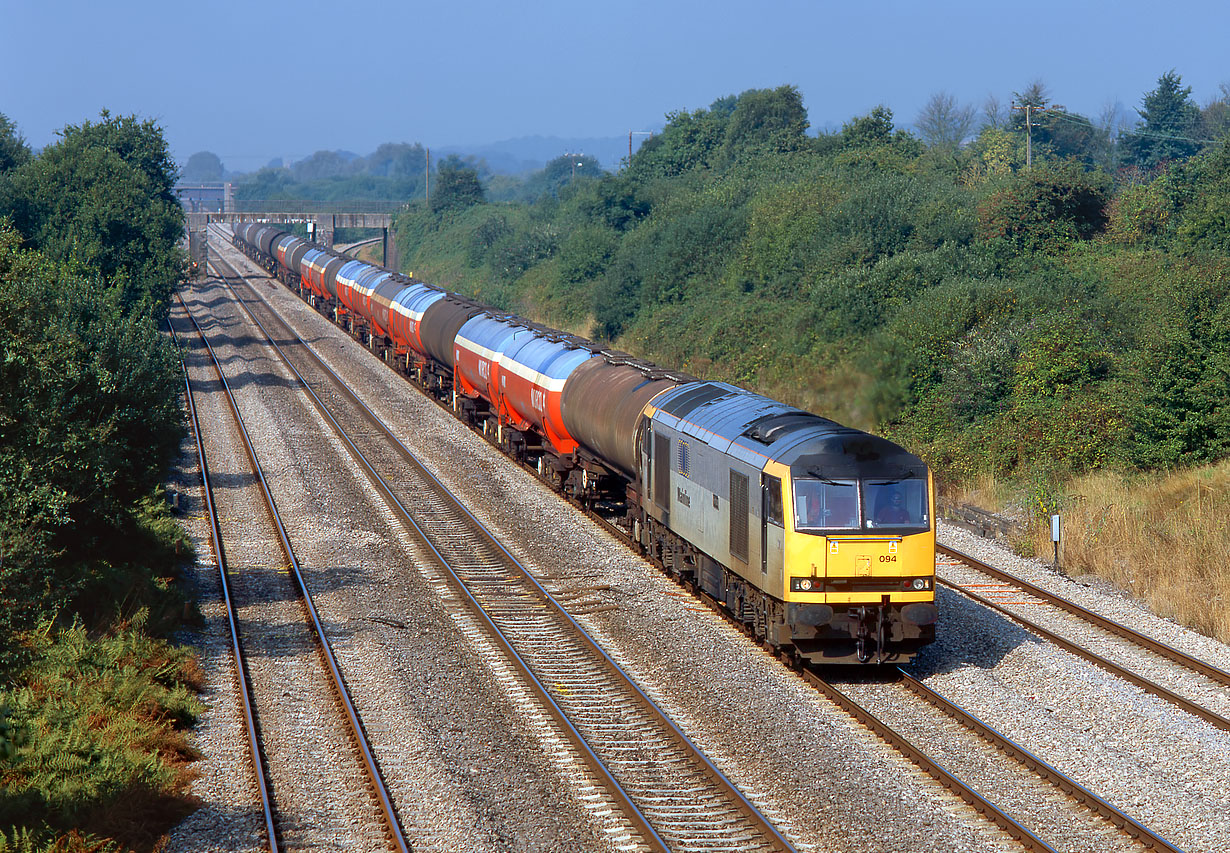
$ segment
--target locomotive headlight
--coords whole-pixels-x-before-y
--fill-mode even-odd
[[[932,588],[932,579],[928,577],[922,577],[924,578],[902,579],[902,591],[925,591]]]
[[[790,588],[792,592],[819,592],[823,590],[823,584],[820,578],[806,577],[792,577],[790,580]]]
[[[928,585],[926,579],[922,578],[917,578],[913,580],[912,586],[915,591],[922,591],[926,589]]]

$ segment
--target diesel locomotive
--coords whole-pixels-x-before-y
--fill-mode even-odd
[[[814,664],[908,662],[934,637],[937,612],[934,602],[935,497],[932,476],[922,460],[891,442],[723,382],[702,380],[485,306],[471,299],[323,248],[273,226],[255,223],[234,226],[235,245],[470,424],[553,486],[619,525],[635,545],[673,574],[715,600],[765,641],[802,661]]]

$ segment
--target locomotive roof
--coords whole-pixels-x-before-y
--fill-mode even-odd
[[[655,419],[760,469],[770,459],[790,466],[795,475],[830,477],[879,476],[889,477],[924,476],[926,469],[923,461],[890,441],[722,382],[695,382],[668,389],[653,401],[658,410]]]

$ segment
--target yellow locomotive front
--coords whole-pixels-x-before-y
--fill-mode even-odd
[[[721,383],[697,381],[664,391],[646,406],[635,446],[639,449],[632,530],[643,548],[671,571],[694,584],[770,644],[815,664],[904,663],[934,638],[937,612],[934,603],[934,489],[930,472],[920,458],[888,440]]]
[[[843,460],[844,464],[819,466],[808,460],[782,467],[782,481],[791,485],[783,491],[784,548],[783,597],[793,646],[813,663],[878,662],[906,662],[934,638],[937,611],[934,602],[934,490],[931,475],[917,458],[879,439],[872,458]]]

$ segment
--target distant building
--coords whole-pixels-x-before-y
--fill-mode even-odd
[[[234,194],[233,185],[229,182],[180,184],[175,186],[174,192],[187,213],[225,213],[234,209]]]

